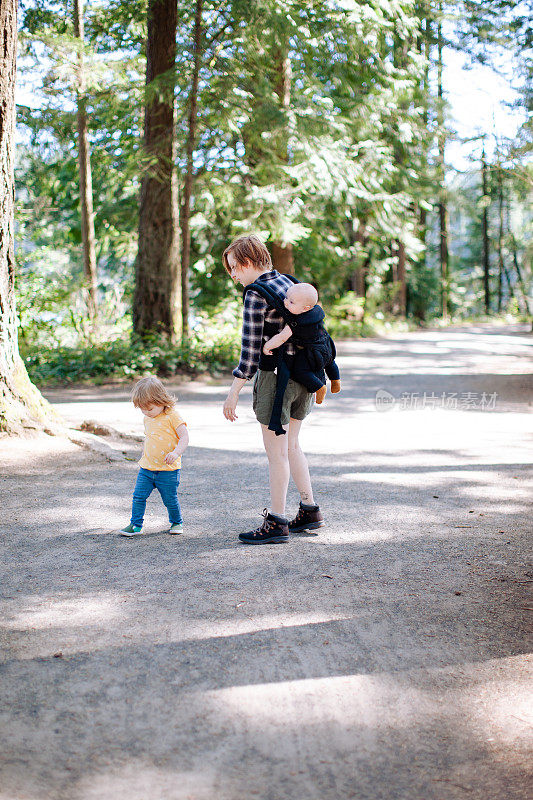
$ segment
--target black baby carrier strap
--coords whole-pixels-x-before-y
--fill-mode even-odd
[[[273,355],[268,356],[261,351],[259,369],[266,371],[272,371],[277,370],[276,392],[268,428],[278,435],[282,435],[286,433],[281,424],[281,416],[283,400],[290,376],[292,358],[287,355],[285,343],[276,349]],[[258,280],[244,288],[243,299],[248,291],[254,290],[272,307],[281,315],[284,321],[288,322],[288,312],[281,297],[265,282]],[[265,321],[263,330],[269,339],[278,332],[277,327]],[[293,275],[285,275],[295,284],[299,282]]]
[[[288,318],[288,313],[283,300],[278,293],[273,290],[266,282],[258,280],[243,288],[243,299],[244,299],[248,291],[254,290],[263,297],[269,305],[277,310],[286,322]],[[291,275],[284,275],[294,284],[299,283],[298,279]]]

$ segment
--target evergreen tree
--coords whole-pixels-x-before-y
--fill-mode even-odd
[[[11,433],[19,432],[24,428],[41,427],[51,420],[52,414],[49,406],[29,380],[18,350],[15,294],[14,213],[14,156],[15,88],[17,33],[17,5],[15,0],[8,0],[0,6],[0,40],[2,44],[2,69],[0,73],[0,317],[0,431]]]
[[[176,186],[174,175],[174,89],[177,11],[177,0],[150,0],[148,8],[144,137],[144,157],[145,169],[142,181],[140,200],[138,250],[135,274],[135,292],[133,304],[133,324],[135,332],[142,336],[155,332],[174,340],[177,328],[178,257],[178,226]]]

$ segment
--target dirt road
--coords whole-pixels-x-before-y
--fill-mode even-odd
[[[303,431],[317,495],[329,525],[316,536],[296,536],[286,545],[244,547],[235,534],[256,524],[267,501],[266,463],[246,389],[234,425],[223,419],[221,407],[229,381],[172,384],[190,428],[192,444],[183,461],[181,493],[186,532],[182,537],[166,535],[164,507],[155,495],[149,500],[148,534],[136,540],[121,539],[114,531],[128,520],[139,446],[133,439],[108,438],[112,461],[57,437],[2,441],[2,541],[0,705],[0,800],[397,800],[526,800],[533,747],[533,717],[530,704],[533,561],[526,539],[531,533],[532,338],[524,328],[479,326],[344,343],[339,349],[343,391],[313,412]],[[72,425],[91,418],[129,436],[141,434],[141,415],[128,403],[128,386],[56,390],[46,395]],[[292,486],[288,511],[294,513],[298,500]]]

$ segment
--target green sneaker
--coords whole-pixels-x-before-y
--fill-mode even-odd
[[[127,537],[131,537],[143,534],[142,526],[133,526],[131,523],[119,531],[120,535]]]
[[[177,524],[172,524],[169,530],[169,534],[179,534],[183,532],[183,526],[182,522]]]

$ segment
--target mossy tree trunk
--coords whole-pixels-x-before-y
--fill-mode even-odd
[[[31,383],[18,351],[17,324],[14,287],[15,271],[14,244],[14,130],[15,108],[14,97],[16,66],[17,22],[17,0],[2,0],[0,7],[0,114],[0,433],[21,433],[26,428],[43,428],[53,420],[54,415],[50,406]]]

